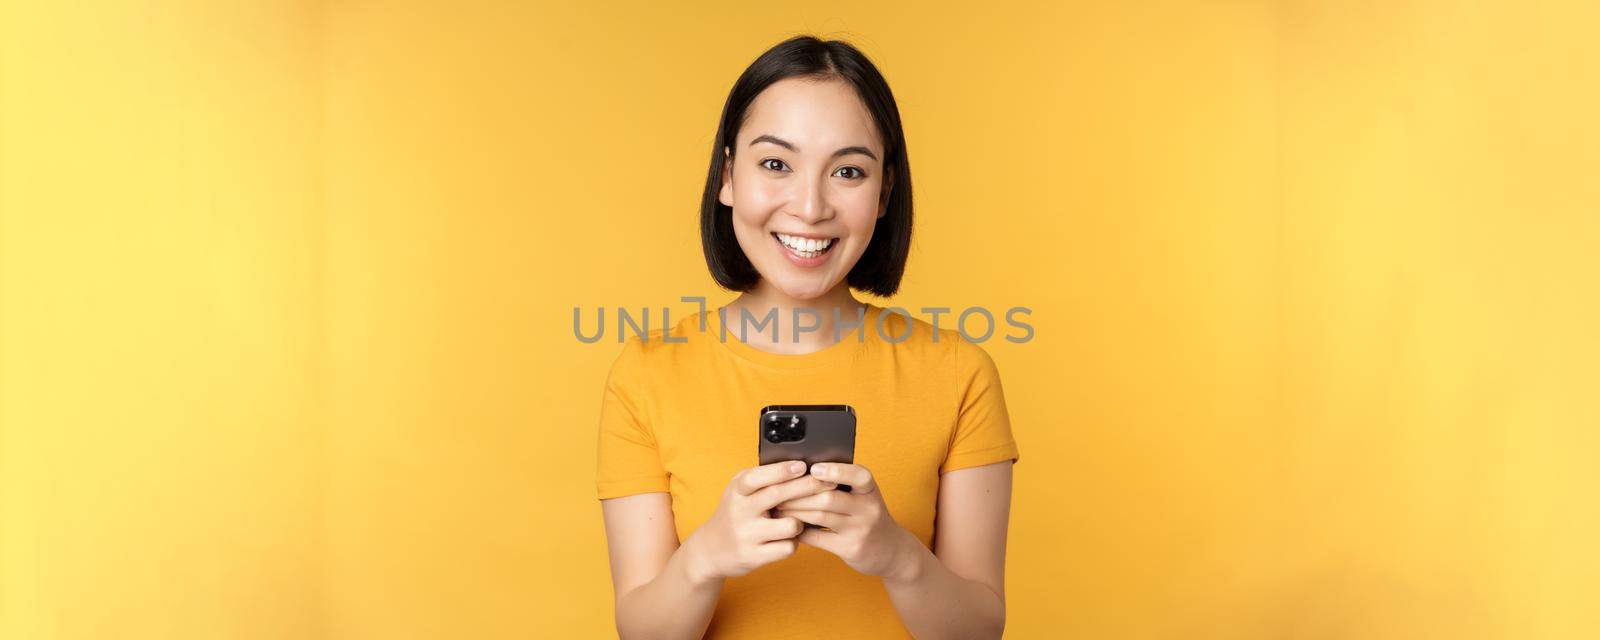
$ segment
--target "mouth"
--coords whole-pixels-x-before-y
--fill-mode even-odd
[[[793,261],[803,266],[811,266],[822,263],[826,256],[838,243],[839,238],[819,238],[799,236],[773,232],[772,236]]]

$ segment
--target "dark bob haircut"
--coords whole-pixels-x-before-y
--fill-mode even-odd
[[[852,288],[887,298],[899,288],[910,247],[913,213],[910,169],[898,107],[886,81],[866,56],[847,42],[822,40],[811,36],[796,36],[773,47],[757,58],[735,82],[725,103],[714,144],[702,202],[700,225],[703,251],[711,274],[720,286],[733,291],[749,291],[761,277],[739,245],[732,226],[732,209],[718,200],[724,164],[730,159],[723,149],[737,149],[736,140],[750,104],[764,89],[780,80],[795,77],[842,80],[852,85],[872,116],[879,134],[884,138],[886,177],[892,180],[886,207],[864,252],[845,279]]]

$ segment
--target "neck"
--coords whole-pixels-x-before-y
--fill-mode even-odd
[[[835,343],[835,313],[841,321],[840,339],[852,335],[858,312],[864,305],[853,297],[847,284],[842,282],[821,296],[808,299],[793,298],[763,279],[754,289],[744,293],[726,305],[726,324],[730,341],[739,339],[741,320],[745,311],[754,318],[754,322],[745,322],[745,342],[751,346],[774,353],[803,354],[822,350]],[[754,324],[765,321],[771,313],[772,320],[758,332]],[[797,325],[806,329],[795,337]],[[775,343],[771,340],[775,329],[779,340]],[[803,310],[797,317],[795,309]],[[815,324],[817,330],[809,330]]]

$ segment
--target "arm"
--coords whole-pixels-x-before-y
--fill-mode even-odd
[[[941,638],[1000,638],[1004,625],[1003,570],[1012,478],[1012,460],[948,472],[941,477],[934,552],[891,518],[869,470],[857,464],[823,463],[813,467],[814,476],[853,487],[850,493],[835,491],[794,499],[779,505],[779,513],[826,528],[804,530],[798,540],[833,553],[858,572],[880,577],[902,622],[918,640]]]
[[[793,555],[802,523],[791,517],[768,518],[767,511],[787,500],[833,491],[836,485],[807,475],[805,463],[782,462],[743,470],[730,481],[715,513],[679,546],[669,493],[653,492],[601,500],[616,598],[616,624],[621,638],[701,638],[708,627],[725,579],[744,575],[757,568]]]
[[[678,545],[669,494],[656,492],[603,500],[602,505],[615,593],[617,630],[620,638],[699,638],[704,635],[719,597],[723,579],[691,575],[687,547]]]
[[[1005,620],[1004,565],[1013,469],[1009,461],[948,472],[940,480],[934,551],[930,551],[908,533],[898,571],[885,576],[882,580],[902,621],[918,640],[941,638],[1001,638]]]

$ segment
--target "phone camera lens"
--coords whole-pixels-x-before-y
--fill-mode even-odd
[[[791,442],[796,442],[804,439],[805,435],[804,419],[800,415],[790,414],[779,414],[775,413],[767,415],[763,432],[763,437],[767,440],[774,443]]]

